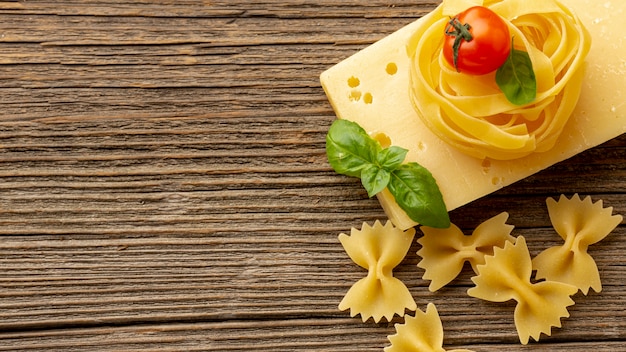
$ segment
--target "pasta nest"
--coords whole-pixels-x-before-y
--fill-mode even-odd
[[[445,6],[454,1],[446,1],[434,11],[422,19],[422,23],[410,39],[407,48],[410,59],[410,95],[414,108],[427,127],[447,143],[467,154],[481,159],[486,157],[499,160],[509,160],[519,158],[535,152],[543,152],[552,149],[573,111],[580,95],[583,80],[584,62],[591,45],[591,37],[577,16],[568,8],[555,0],[485,0],[483,4],[501,16],[507,24],[513,39],[515,49],[527,52],[532,62],[537,82],[537,97],[532,103],[519,106],[509,102],[496,84],[494,72],[479,76],[459,73],[445,61],[442,52],[445,28],[451,17],[457,14],[460,6]]]

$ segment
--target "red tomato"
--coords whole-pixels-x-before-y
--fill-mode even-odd
[[[445,31],[445,39],[443,49],[443,53],[445,60],[459,72],[475,75],[482,75],[494,71],[504,64],[508,57],[511,49],[511,39],[508,27],[504,20],[497,14],[488,8],[481,6],[474,6],[460,13],[451,19]],[[455,63],[455,51],[457,54]]]

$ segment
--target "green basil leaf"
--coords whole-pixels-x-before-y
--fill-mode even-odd
[[[446,206],[435,179],[429,171],[417,163],[412,162],[400,166],[391,173],[391,177],[388,188],[394,197],[399,206],[403,209],[410,218],[422,225],[438,228],[446,228],[450,226],[450,221]]]
[[[361,180],[364,187],[367,191],[369,197],[372,197],[381,191],[387,186],[389,182],[391,177],[391,173],[387,170],[378,167],[372,164],[362,170],[361,176]]]
[[[377,156],[377,162],[379,166],[387,170],[391,171],[399,167],[403,162],[409,150],[399,147],[395,146],[391,146],[382,150]]]
[[[394,146],[383,149],[377,141],[369,136],[366,131],[357,124],[346,120],[336,120],[331,126],[326,137],[326,150],[329,162],[335,171],[341,174],[360,178],[370,197],[375,195],[387,187],[393,195],[400,206],[411,219],[423,225],[434,227],[446,228],[450,226],[450,222],[445,204],[437,184],[431,173],[417,163],[402,164],[408,152],[406,149]]]
[[[329,130],[326,137],[326,151],[329,163],[337,173],[360,178],[362,169],[376,162],[378,153],[381,149],[379,143],[370,137],[365,130],[356,123],[350,121],[338,119],[334,121]]]
[[[497,70],[495,79],[497,84],[508,100],[515,105],[524,105],[530,103],[535,100],[537,92],[537,86],[535,74],[532,66],[532,62],[528,53],[523,51],[512,48],[508,58],[502,66]]]

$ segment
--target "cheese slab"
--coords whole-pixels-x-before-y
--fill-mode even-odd
[[[339,63],[321,74],[321,83],[338,118],[356,122],[381,143],[399,146],[409,150],[406,162],[415,161],[429,169],[437,181],[449,211],[475,200],[626,132],[626,52],[623,34],[626,30],[626,23],[623,19],[626,8],[626,2],[619,0],[610,0],[600,3],[590,0],[560,0],[577,14],[592,35],[592,47],[588,55],[581,95],[572,115],[565,126],[555,146],[547,152],[535,153],[525,157],[507,161],[476,158],[465,154],[444,142],[426,127],[413,108],[409,94],[410,74],[410,55],[407,51],[407,44],[422,19],[413,22]],[[390,193],[386,190],[376,195],[388,217],[397,226],[404,229],[417,225],[399,207]]]

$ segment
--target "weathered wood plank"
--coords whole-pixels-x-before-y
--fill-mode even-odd
[[[202,1],[198,0],[178,1],[126,1],[122,3],[97,0],[93,1],[72,0],[74,1],[41,1],[24,3],[5,3],[0,9],[6,13],[40,14],[64,16],[99,16],[122,17],[180,17],[184,18],[207,17],[247,18],[251,17],[294,18],[320,18],[331,17],[337,19],[360,17],[374,18],[379,17],[388,17],[399,18],[409,16],[421,15],[435,7],[440,2],[421,0],[417,1],[397,0],[392,2],[375,0],[364,3],[353,1],[345,1],[327,0],[280,2],[272,1],[258,1],[252,2],[241,0]]]
[[[323,70],[432,9],[439,2],[423,1],[197,1],[141,0],[127,1],[79,0],[73,1],[0,2],[0,267],[0,351],[54,350],[73,351],[153,350],[220,351],[268,350],[381,351],[394,324],[363,323],[336,308],[349,286],[366,274],[345,255],[336,235],[385,216],[375,199],[369,199],[358,181],[335,174],[325,160],[324,136],[334,116],[317,79]],[[623,279],[626,268],[625,225],[591,249],[603,277],[603,293],[577,296],[569,318],[543,342],[526,347],[519,345],[512,320],[513,305],[483,302],[466,296],[472,274],[468,267],[451,286],[433,294],[426,290],[415,243],[395,274],[407,284],[421,309],[429,302],[436,302],[446,330],[446,347],[472,348],[478,351],[619,351],[626,340],[626,302]],[[617,213],[626,214],[626,139],[625,135],[451,213],[452,220],[468,232],[484,219],[508,210],[517,235],[526,235],[532,254],[561,242],[550,226],[544,198],[577,192],[603,201]]]
[[[324,229],[298,233],[299,226],[282,224],[283,230],[251,236],[241,232],[218,234],[208,231],[201,237],[186,236],[188,230],[176,221],[180,228],[178,237],[159,238],[120,234],[103,239],[52,236],[46,240],[39,237],[6,239],[0,245],[0,265],[3,269],[0,279],[3,288],[0,330],[26,330],[107,324],[126,325],[150,322],[183,321],[209,321],[259,319],[268,321],[304,317],[336,319],[346,315],[335,308],[349,286],[365,275],[364,271],[352,264],[338,244],[336,237],[337,230],[329,226]],[[449,337],[463,343],[480,343],[487,336],[495,341],[510,339],[515,330],[512,324],[512,306],[481,302],[465,295],[471,273],[466,270],[452,286],[434,294],[429,293],[417,267],[416,244],[396,275],[407,284],[421,307],[432,301],[440,306],[441,314],[452,320]],[[622,228],[592,250],[604,278],[604,292],[587,296],[577,295],[571,319],[566,320],[565,329],[554,332],[557,339],[623,339],[625,332],[621,272],[626,264],[623,257],[626,247],[621,240],[625,232]],[[527,237],[533,255],[549,246],[559,244],[559,239],[553,230],[517,229],[514,234]],[[476,321],[487,318],[469,329],[464,321],[469,313]],[[594,329],[599,324],[613,329]]]
[[[362,351],[381,351],[383,346],[389,345],[385,334],[395,333],[392,327],[365,326],[353,319],[338,319],[332,322],[324,319],[296,319],[284,322],[247,321],[220,323],[197,323],[153,324],[136,327],[108,327],[88,329],[74,329],[43,331],[36,331],[23,335],[7,334],[6,344],[0,347],[0,351],[8,351],[16,349],[43,351],[53,348],[65,351],[106,350],[126,350],[193,351],[238,351],[261,350],[284,351],[310,351],[320,350],[336,352],[345,351],[354,351],[356,345]],[[478,351],[496,352],[504,349],[512,351],[588,351],[593,348],[605,351],[621,351],[623,346],[620,342],[608,341],[600,343],[578,342],[561,343],[557,342],[537,344],[522,347],[514,341],[497,345],[486,343],[471,345],[455,344],[453,340],[446,338],[446,348],[472,348]]]

